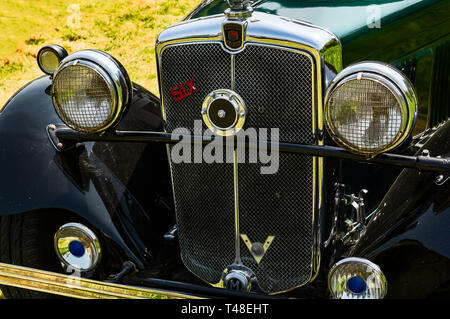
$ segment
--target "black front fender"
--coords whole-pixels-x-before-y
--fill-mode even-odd
[[[0,115],[0,215],[15,214],[40,210],[69,211],[80,216],[122,248],[124,254],[142,268],[149,254],[148,250],[154,224],[152,218],[156,216],[156,224],[160,227],[167,227],[170,217],[158,218],[158,213],[145,211],[143,206],[157,211],[160,206],[171,206],[157,203],[152,206],[142,205],[130,189],[139,189],[137,185],[144,179],[148,181],[146,198],[170,197],[161,190],[164,195],[154,194],[161,182],[169,188],[166,154],[161,146],[144,144],[124,145],[120,143],[112,145],[105,143],[88,143],[66,152],[58,152],[49,140],[46,129],[49,124],[62,124],[54,111],[49,93],[50,77],[41,77],[28,84],[10,99]],[[139,86],[135,85],[133,102],[127,115],[122,122],[126,125],[155,130],[161,129],[161,118],[159,114],[159,102],[157,98]],[[137,173],[136,167],[142,166],[144,161],[148,161],[148,169]]]
[[[450,231],[450,185],[449,172],[438,173],[418,171],[413,169],[404,169],[394,183],[376,210],[361,238],[350,253],[356,256],[363,256],[371,258],[385,250],[395,246],[414,243],[421,245],[450,259],[450,243],[449,239]],[[421,151],[426,148],[432,156],[440,156],[444,158],[450,156],[450,122],[446,122],[423,146]]]

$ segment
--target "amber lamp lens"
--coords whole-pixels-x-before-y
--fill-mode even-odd
[[[40,54],[39,58],[39,62],[41,66],[45,71],[49,73],[53,73],[56,69],[59,63],[59,61],[58,57],[55,52],[54,52],[50,50],[45,50]]]

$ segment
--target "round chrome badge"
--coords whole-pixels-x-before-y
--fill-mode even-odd
[[[234,135],[244,126],[247,111],[243,99],[236,93],[230,90],[221,89],[211,92],[205,99],[202,106],[202,114],[203,120],[208,128],[215,134],[223,136],[229,136]]]
[[[227,274],[224,281],[224,286],[227,290],[236,291],[250,291],[251,287],[250,279],[247,274],[246,274],[242,271],[236,270],[234,270]]]

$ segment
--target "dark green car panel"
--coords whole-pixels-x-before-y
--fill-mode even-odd
[[[449,1],[441,0],[302,0],[283,0],[281,1],[253,1],[254,10],[308,22],[326,29],[334,33],[341,41],[344,46],[356,39],[362,41],[361,37],[374,34],[380,31],[386,32],[385,28],[394,29],[400,31],[396,39],[390,39],[392,43],[413,37],[428,35],[426,39],[430,40],[429,36],[434,32],[439,38],[438,33],[447,34],[449,22],[446,16],[446,10],[450,5]],[[228,6],[224,0],[205,1],[189,18],[196,18],[204,16],[223,13]],[[367,48],[359,48],[361,52],[366,49],[366,57],[374,53]],[[442,24],[447,24],[447,30],[444,26],[438,27],[442,30],[431,30]],[[407,27],[410,32],[405,32],[405,28],[399,30],[398,26]],[[386,48],[386,42],[382,46]],[[380,20],[377,24],[376,20]]]

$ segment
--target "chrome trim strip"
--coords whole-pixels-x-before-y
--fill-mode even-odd
[[[231,54],[231,90],[234,91],[235,91],[235,54]]]
[[[166,290],[144,288],[103,282],[82,278],[46,271],[25,267],[0,263],[0,284],[10,286],[32,290],[74,298],[87,299],[151,299],[165,297],[176,299],[183,299],[187,298],[196,299],[205,299],[202,297],[191,294],[187,294]]]
[[[237,264],[242,264],[240,253],[240,239],[239,208],[239,190],[238,185],[239,187],[238,178],[238,165],[237,154],[237,150],[236,147],[233,151],[233,163],[234,185],[234,198],[235,218],[235,247],[236,251],[235,262]]]
[[[236,146],[233,151],[233,166],[234,188],[234,199],[235,221],[235,252],[236,250],[235,263],[238,264],[242,264],[240,253],[240,235],[239,212],[239,199],[238,176],[238,168],[237,151]],[[231,54],[231,90],[234,91],[235,89],[235,54]],[[243,46],[245,42],[243,39]]]

